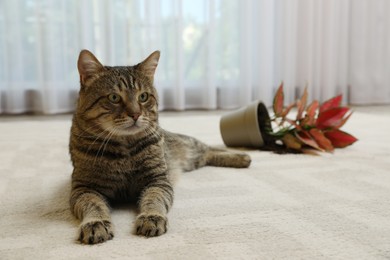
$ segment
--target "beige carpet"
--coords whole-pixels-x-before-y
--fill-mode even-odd
[[[359,141],[351,147],[320,156],[298,155],[278,155],[266,152],[249,151],[254,163],[249,169],[230,169],[206,167],[183,175],[176,188],[175,203],[169,215],[170,227],[167,234],[160,237],[147,239],[131,234],[136,212],[133,206],[123,206],[113,210],[113,222],[116,228],[115,238],[107,243],[91,246],[80,245],[76,242],[78,222],[69,211],[68,201],[71,167],[67,150],[70,122],[69,116],[51,118],[0,118],[0,259],[238,259],[390,259],[390,106],[376,112],[375,108],[357,109],[344,129],[358,137]],[[216,112],[186,113],[166,113],[161,116],[161,123],[166,129],[195,136],[211,145],[223,146],[218,127],[220,114]]]

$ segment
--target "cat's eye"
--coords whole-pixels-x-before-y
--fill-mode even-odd
[[[110,102],[115,103],[119,103],[121,99],[119,95],[117,94],[113,94],[115,93],[108,95],[108,98]]]
[[[149,96],[150,95],[146,92],[145,92],[140,95],[139,96],[139,101],[142,102],[146,102],[148,100]]]

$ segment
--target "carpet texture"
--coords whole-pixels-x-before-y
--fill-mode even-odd
[[[0,259],[219,259],[390,259],[390,110],[377,114],[357,110],[344,128],[360,140],[346,149],[338,149],[332,154],[323,153],[319,156],[301,155],[280,155],[252,150],[247,151],[253,159],[250,169],[234,169],[207,167],[184,174],[175,189],[175,203],[169,214],[169,231],[161,237],[147,239],[133,234],[133,226],[137,212],[135,206],[125,205],[113,209],[112,215],[116,238],[106,243],[92,246],[76,243],[79,222],[71,214],[68,203],[70,180],[72,169],[67,149],[69,135],[70,117],[48,120],[27,119],[22,121],[3,120],[0,124]],[[223,146],[219,131],[219,113],[195,113],[163,114],[160,120],[163,127],[169,130],[194,136],[212,145]]]

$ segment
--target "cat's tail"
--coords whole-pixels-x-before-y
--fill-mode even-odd
[[[244,153],[237,153],[228,151],[228,150],[210,147],[206,153],[205,152],[206,161],[206,165],[213,166],[223,167],[242,168],[246,168],[250,166],[251,160],[250,156]]]

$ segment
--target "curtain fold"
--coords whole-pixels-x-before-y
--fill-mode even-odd
[[[284,82],[286,104],[294,101],[308,86],[309,98],[322,101],[339,94],[344,94],[344,102],[352,104],[390,104],[390,2],[385,0],[273,0],[112,0],[0,0],[0,113],[13,113],[34,112],[52,114],[73,111],[79,86],[76,62],[80,49],[89,49],[106,65],[132,65],[138,63],[155,50],[160,50],[162,54],[156,77],[156,84],[160,97],[160,109],[228,109],[243,106],[254,100],[260,99],[270,106],[275,91],[280,82]]]
[[[351,1],[351,14],[350,19],[351,23],[350,38],[350,78],[350,102],[356,104],[369,104],[373,103],[380,104],[388,104],[390,101],[390,18],[389,14],[390,10],[390,2],[386,0],[364,1],[361,0],[357,1]]]

